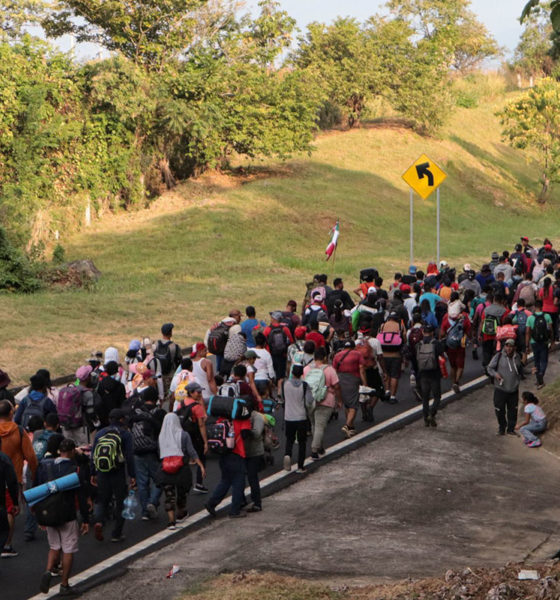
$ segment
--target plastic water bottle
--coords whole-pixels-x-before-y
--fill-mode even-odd
[[[140,508],[138,499],[137,499],[135,490],[130,490],[128,495],[126,499],[124,500],[123,505],[122,517],[127,520],[133,520],[137,518],[139,513],[139,508]]]

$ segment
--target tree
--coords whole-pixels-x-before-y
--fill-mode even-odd
[[[550,12],[550,19],[552,27],[556,32],[560,32],[560,0],[552,0],[548,5],[547,11],[548,9]],[[533,14],[538,11],[541,0],[529,0],[526,4],[521,14],[520,21],[522,24]]]
[[[525,26],[518,44],[515,50],[514,59],[512,66],[517,71],[527,77],[547,76],[551,74],[554,66],[554,60],[552,56],[553,48],[552,36],[553,30],[547,15],[544,10],[540,9],[532,12],[524,21]]]
[[[21,39],[25,32],[25,27],[31,25],[39,23],[46,13],[50,5],[46,0],[0,0],[0,41],[16,40]]]
[[[160,70],[165,62],[179,55],[189,48],[194,40],[197,26],[197,10],[205,6],[209,0],[60,0],[58,7],[42,23],[49,37],[56,37],[69,33],[74,34],[78,42],[94,42],[111,51],[119,52],[137,64],[141,64],[149,70]]]
[[[560,181],[560,83],[550,78],[546,78],[519,99],[508,104],[499,115],[503,126],[503,134],[513,147],[527,150],[537,163],[541,171],[541,182],[542,186],[538,202],[545,203],[549,193],[551,185]]]
[[[389,0],[387,5],[393,14],[404,20],[425,40],[430,40],[438,45],[448,54],[449,66],[461,72],[466,72],[480,65],[485,59],[497,56],[501,53],[499,46],[483,24],[477,19],[475,14],[469,10],[470,0]]]

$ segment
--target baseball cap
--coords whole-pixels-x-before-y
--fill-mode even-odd
[[[197,382],[191,382],[186,386],[186,390],[189,394],[192,393],[203,390],[202,386]]]
[[[125,417],[125,415],[124,411],[118,408],[115,408],[110,411],[109,415],[109,419],[112,421],[117,421]]]
[[[410,293],[411,291],[411,286],[407,284],[403,284],[400,286],[400,290],[405,293]]]
[[[247,359],[258,358],[258,354],[255,351],[251,350],[247,350],[244,355],[245,358]]]
[[[205,344],[201,342],[198,342],[193,345],[192,350],[190,357],[192,358],[199,352],[207,349]]]
[[[129,350],[138,351],[140,350],[142,344],[141,344],[140,340],[136,339],[134,339],[130,341],[129,346]]]
[[[409,274],[413,274],[412,275],[416,274],[417,270],[417,267],[414,265],[410,265],[409,268]]]
[[[504,345],[515,346],[515,340],[514,340],[510,338],[505,341]]]
[[[388,318],[391,319],[398,319],[398,313],[394,311],[392,311],[391,313],[390,311]]]
[[[519,239],[522,241],[524,241],[529,242],[529,238],[527,236],[523,236]]]
[[[374,286],[370,286],[367,291],[367,292],[368,295],[372,294],[376,294],[377,292],[376,288]]]
[[[492,252],[492,255],[491,256],[492,260],[498,260],[499,258],[499,254],[496,252]]]
[[[466,274],[467,272],[471,271],[471,265],[469,263],[465,263],[463,269],[463,270]]]
[[[91,366],[90,365],[86,365],[78,368],[75,374],[77,379],[81,381],[86,381],[92,372],[93,370]]]
[[[162,325],[161,330],[162,335],[167,335],[167,336],[171,335],[174,325],[173,323],[166,323]]]
[[[96,350],[92,351],[89,357],[85,359],[85,362],[99,362],[99,363],[103,361],[103,353],[99,350]]]
[[[296,339],[304,339],[307,333],[307,330],[306,326],[301,325],[296,327],[294,332]]]
[[[272,319],[278,321],[281,319],[282,319],[282,312],[277,310],[269,313]]]

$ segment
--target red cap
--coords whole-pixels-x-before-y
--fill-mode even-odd
[[[191,352],[190,357],[193,358],[195,357],[197,353],[203,350],[206,350],[206,346],[205,344],[201,342],[197,342],[193,347],[193,351]]]
[[[405,293],[410,293],[411,291],[411,286],[407,284],[402,284],[400,287],[401,291]]]
[[[304,339],[307,333],[307,328],[304,326],[297,326],[294,331],[296,339]]]

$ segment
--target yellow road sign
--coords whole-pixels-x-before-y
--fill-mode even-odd
[[[446,173],[434,162],[428,158],[425,154],[422,154],[410,167],[402,176],[405,182],[419,195],[426,200],[434,190],[436,190],[447,177]]]

